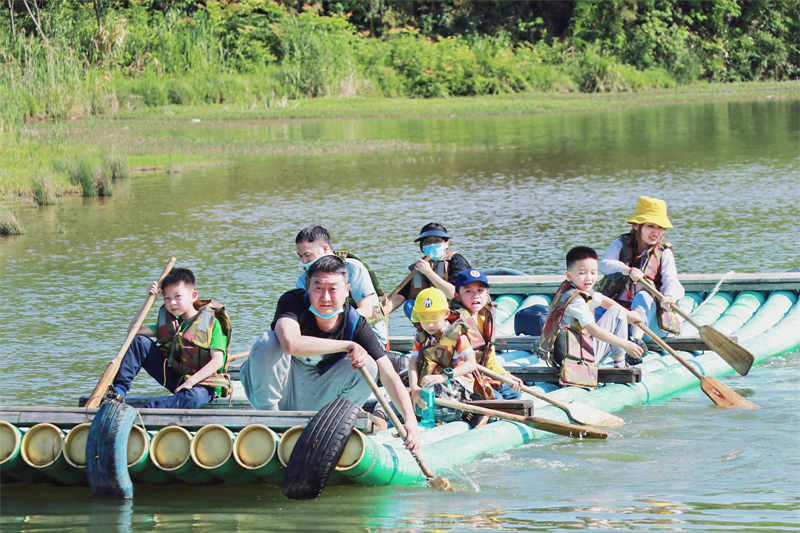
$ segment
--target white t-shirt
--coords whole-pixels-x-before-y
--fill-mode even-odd
[[[567,327],[576,319],[582,328],[587,325],[595,322],[594,315],[594,310],[610,299],[599,292],[593,291],[591,294],[592,298],[587,302],[584,298],[579,295],[574,297],[565,310],[561,323],[561,327]]]

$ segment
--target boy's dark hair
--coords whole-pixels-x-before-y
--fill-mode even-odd
[[[162,291],[168,286],[182,282],[193,287],[196,285],[196,280],[192,271],[186,268],[174,268],[163,280],[161,283],[161,287]]]
[[[338,273],[344,276],[345,282],[348,282],[348,273],[345,260],[335,255],[326,255],[319,258],[310,266],[306,275],[307,285],[316,273]]]
[[[328,231],[324,227],[316,225],[317,226],[309,226],[301,230],[297,235],[295,241],[296,245],[302,242],[314,242],[320,240],[329,245],[330,245],[330,236]]]
[[[578,261],[589,258],[598,259],[598,255],[594,249],[586,246],[577,246],[569,250],[566,256],[566,265],[568,270],[576,261]]]

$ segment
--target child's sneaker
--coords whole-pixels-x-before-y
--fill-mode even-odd
[[[109,385],[108,389],[103,399],[106,400],[112,400],[121,403],[125,403],[125,396],[116,389],[113,385]]]

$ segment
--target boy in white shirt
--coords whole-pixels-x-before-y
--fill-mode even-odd
[[[641,360],[644,348],[628,339],[628,323],[639,324],[642,319],[639,314],[627,310],[609,298],[593,290],[597,277],[597,254],[592,248],[580,246],[570,249],[566,257],[566,278],[553,298],[540,341],[540,351],[558,366],[563,366],[565,362],[576,361],[596,367],[597,363],[606,364],[612,360],[615,367],[626,368],[625,355],[626,351],[635,360]],[[597,306],[607,309],[599,321],[595,323],[594,310]],[[583,384],[571,382],[562,376],[564,384]]]

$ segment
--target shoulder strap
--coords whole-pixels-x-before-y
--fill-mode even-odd
[[[356,328],[358,324],[360,317],[359,313],[351,306],[348,305],[345,321],[345,331],[347,335],[347,340],[353,341],[355,333]]]

